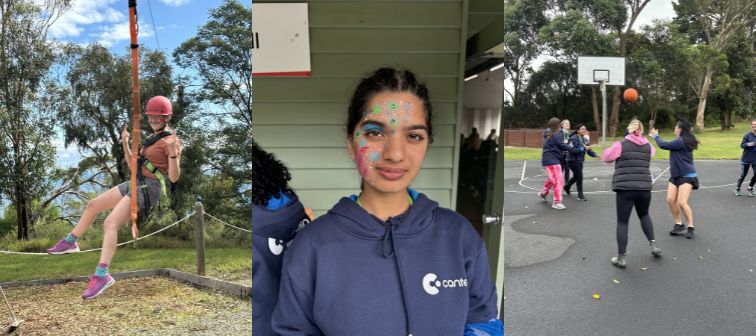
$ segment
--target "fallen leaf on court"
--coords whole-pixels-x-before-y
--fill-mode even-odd
[[[536,221],[531,222],[534,224],[538,224],[538,222]]]
[[[749,269],[750,272],[753,272],[753,269]]]
[[[527,209],[529,207],[527,206],[523,207]]]
[[[701,256],[698,257],[699,260],[703,260],[703,257]]]
[[[711,249],[707,249],[708,252],[711,252]]]
[[[616,279],[612,279],[612,280],[615,284],[619,284],[620,282],[620,281]]]
[[[600,299],[600,295],[597,293],[595,294],[593,294],[593,298],[596,299]]]
[[[648,267],[644,267],[640,268],[641,271],[645,271],[648,270]]]
[[[586,258],[587,257],[583,256],[582,255],[581,260],[585,260]]]
[[[672,260],[677,260],[677,258],[675,257],[673,257]]]

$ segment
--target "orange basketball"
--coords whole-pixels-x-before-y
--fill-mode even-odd
[[[638,101],[639,97],[638,91],[632,88],[629,88],[624,91],[623,97],[624,99],[627,103],[634,103]]]

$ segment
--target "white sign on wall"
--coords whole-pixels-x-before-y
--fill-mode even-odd
[[[309,76],[311,72],[310,55],[308,13],[308,3],[252,3],[252,27],[253,35],[252,62],[253,76]]]

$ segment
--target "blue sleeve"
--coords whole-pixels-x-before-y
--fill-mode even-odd
[[[584,151],[584,147],[582,143],[577,136],[573,136],[571,137],[570,138],[570,143],[571,147],[569,151],[572,154],[579,154]]]
[[[504,332],[504,325],[502,321],[497,319],[490,320],[492,321],[481,323],[468,323],[465,325],[464,336],[503,336]]]
[[[555,143],[556,143],[560,150],[564,151],[568,151],[570,150],[572,146],[570,144],[566,144],[563,142],[563,138],[561,136],[557,137],[560,133],[558,133],[551,137],[551,140]]]
[[[746,149],[748,148],[748,145],[747,145],[749,141],[749,136],[750,132],[745,135],[744,136],[741,143],[741,148]]]
[[[667,142],[666,142],[658,135],[654,137],[659,148],[672,151],[680,150],[684,150],[685,149],[685,145],[682,139],[683,138],[677,138],[671,141]]]
[[[282,271],[278,302],[274,310],[272,318],[272,325],[273,329],[278,335],[285,336],[319,336],[324,335],[315,324],[313,318],[313,300],[312,296],[297,288],[296,283],[292,278],[287,268],[290,254],[284,255],[284,266]]]
[[[466,267],[467,275],[470,280],[468,316],[466,323],[485,323],[497,317],[498,308],[496,287],[491,279],[487,251],[481,239],[480,241],[480,251],[477,257],[471,260]]]

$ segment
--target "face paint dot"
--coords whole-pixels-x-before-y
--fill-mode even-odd
[[[356,135],[358,138],[361,134],[361,132],[359,131],[358,132],[357,130]]]
[[[410,111],[412,107],[412,104],[408,102],[405,102],[403,105],[403,109],[406,111]]]
[[[363,138],[360,142],[359,146],[362,147],[366,147],[367,145],[365,138],[364,140]]]
[[[394,102],[389,102],[388,106],[391,111],[396,110],[398,108],[398,104]]]
[[[380,114],[382,111],[380,104],[377,104],[373,106],[372,111],[373,114]]]
[[[376,152],[371,152],[369,155],[369,159],[371,162],[372,163],[376,162],[379,158],[379,154]]]
[[[397,120],[394,118],[392,118],[389,122],[392,127],[395,128],[396,128],[397,124]]]

